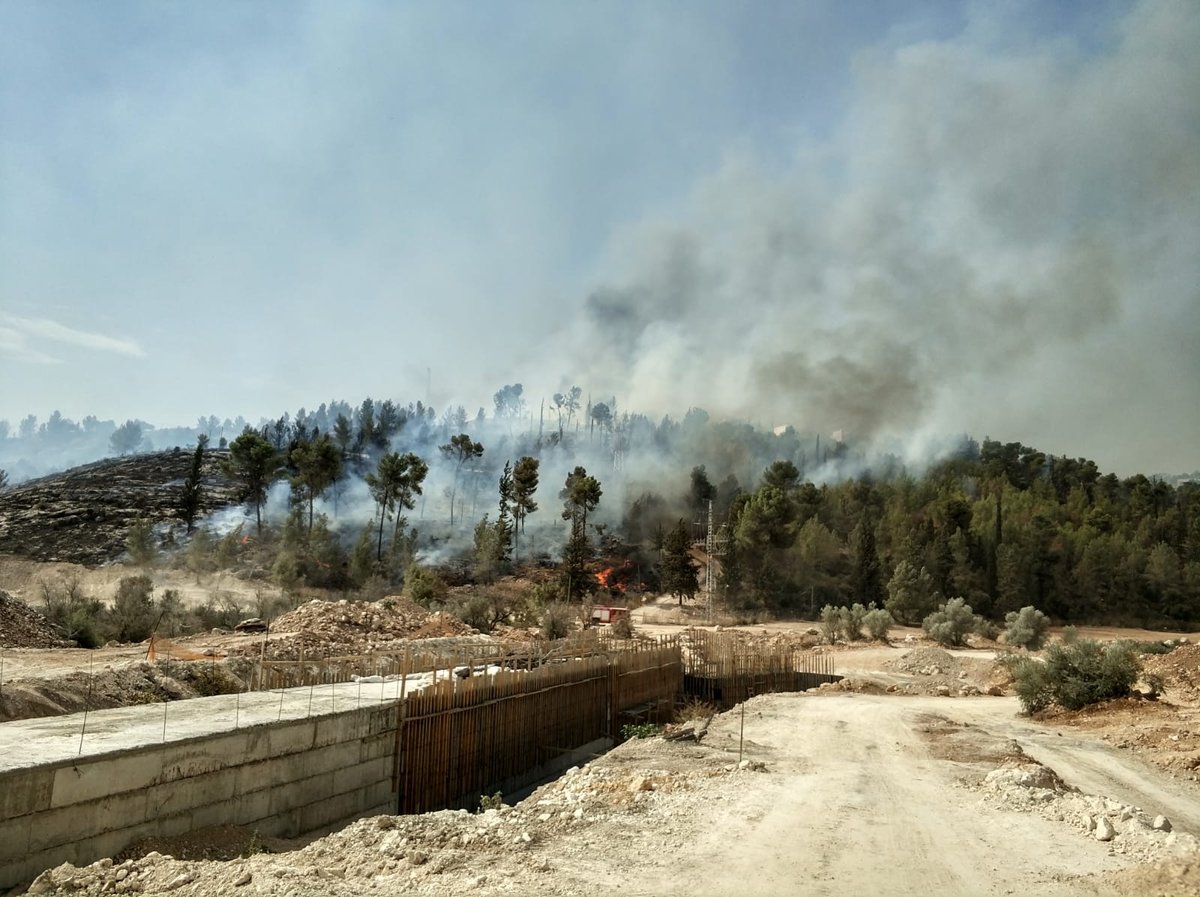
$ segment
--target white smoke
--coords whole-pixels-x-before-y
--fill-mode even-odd
[[[826,432],[842,427],[859,438],[892,434],[921,446],[943,433],[969,432],[1025,441],[1057,453],[1083,454],[1128,472],[1178,467],[1200,442],[1200,252],[1200,6],[1150,2],[1133,7],[1108,46],[1087,50],[1062,42],[1006,43],[1002,22],[979,19],[963,35],[860,57],[854,99],[831,139],[803,147],[786,171],[771,171],[749,154],[735,155],[694,190],[683,212],[633,223],[614,237],[602,283],[586,301],[584,316],[566,342],[571,357],[563,363],[595,392],[617,394],[627,408],[675,412],[694,404],[724,416]]]

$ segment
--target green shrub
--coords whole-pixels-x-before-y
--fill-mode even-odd
[[[849,607],[842,609],[842,632],[847,641],[856,641],[862,638],[863,623],[868,611],[861,603],[856,603]]]
[[[1075,645],[1079,640],[1080,636],[1077,628],[1071,624],[1063,628],[1060,636],[1063,643],[1067,645]]]
[[[152,597],[153,583],[149,576],[143,575],[121,578],[109,615],[113,637],[120,642],[139,642],[149,637],[154,627],[157,615],[155,603]]]
[[[53,580],[44,580],[40,582],[43,604],[43,616],[62,633],[65,639],[75,641],[81,648],[97,648],[104,640],[107,610],[100,600],[89,596],[85,593],[78,576],[64,577]]]
[[[418,604],[428,608],[444,603],[448,592],[448,588],[445,582],[436,571],[418,564],[413,564],[406,570],[404,589],[405,595]]]
[[[662,727],[659,725],[651,723],[641,723],[639,724],[627,724],[623,725],[621,730],[622,740],[628,740],[636,738],[648,738],[653,737],[661,731]]]
[[[628,614],[624,614],[617,617],[610,626],[610,631],[614,638],[628,640],[634,638],[634,625],[632,619]]]
[[[1010,612],[1005,617],[1006,628],[1004,633],[1006,643],[1011,646],[1025,648],[1032,651],[1039,650],[1045,642],[1049,632],[1050,624],[1049,620],[1043,613],[1032,606],[1025,606],[1018,611]]]
[[[546,606],[543,612],[541,622],[541,635],[544,640],[555,640],[564,638],[571,632],[573,621],[572,609],[566,604],[559,602],[555,602]]]
[[[967,636],[977,629],[977,617],[962,597],[951,599],[925,618],[922,625],[924,630],[929,637],[944,647],[965,646]]]
[[[1161,642],[1138,642],[1134,646],[1138,652],[1142,654],[1161,655],[1168,654],[1174,649],[1174,645]]]
[[[996,623],[981,615],[975,615],[975,621],[974,632],[981,637],[989,640],[994,641],[1000,636],[1000,630]]]
[[[1093,640],[1080,640],[1071,645],[1053,644],[1047,649],[1045,664],[1024,657],[1014,665],[1015,689],[1025,711],[1033,713],[1055,702],[1072,711],[1112,698],[1127,696],[1137,680],[1141,667],[1138,654],[1129,642],[1116,642],[1104,646]]]
[[[875,640],[886,640],[890,629],[895,623],[891,613],[885,609],[877,608],[872,604],[870,609],[864,615],[862,623],[869,637]]]
[[[833,644],[842,630],[842,613],[844,608],[825,605],[821,611],[820,621],[823,640],[829,644]]]
[[[1033,713],[1043,709],[1053,703],[1054,697],[1046,664],[1032,657],[1020,657],[1015,659],[1010,669],[1014,676],[1014,690],[1025,712]]]

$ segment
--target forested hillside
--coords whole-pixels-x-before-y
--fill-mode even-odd
[[[616,411],[616,400],[592,401],[577,386],[529,408],[518,383],[496,392],[491,413],[383,401],[333,402],[228,432],[213,418],[171,435],[201,441],[195,458],[217,448],[221,469],[245,502],[244,512],[201,520],[177,536],[196,570],[231,564],[253,542],[256,563],[285,589],[379,590],[403,587],[437,601],[443,577],[486,584],[526,563],[558,571],[558,586],[543,589],[541,599],[577,599],[602,585],[661,590],[692,599],[703,589],[702,563],[713,558],[715,600],[736,616],[815,615],[825,605],[885,605],[900,622],[916,623],[946,599],[962,596],[976,613],[997,619],[1030,603],[1060,621],[1162,626],[1200,621],[1200,483],[1104,473],[1087,459],[1051,456],[1019,443],[958,438],[934,457],[913,462],[853,440],[711,419],[697,408],[677,420]],[[140,423],[112,429],[112,452],[137,451]],[[193,523],[197,498],[180,491],[180,522]],[[81,434],[85,429],[57,419],[56,429]],[[28,426],[23,439],[49,438]]]

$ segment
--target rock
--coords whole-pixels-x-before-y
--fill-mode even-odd
[[[1080,815],[1080,823],[1085,832],[1090,834],[1096,829],[1096,821],[1094,817],[1086,813]]]
[[[25,893],[35,895],[39,895],[48,893],[54,889],[56,884],[51,872],[47,870],[37,877],[29,887]]]
[[[1151,824],[1151,828],[1156,831],[1171,832],[1173,827],[1168,818],[1162,815],[1156,815]]]
[[[414,866],[421,866],[428,862],[428,855],[422,851],[414,849],[409,851],[405,854],[407,862]]]
[[[647,782],[644,776],[635,776],[630,780],[629,787],[629,791],[636,793],[647,789]]]
[[[949,697],[951,693],[949,686],[945,685],[938,685],[935,690],[936,694],[939,696]]]
[[[1097,841],[1106,842],[1110,841],[1115,837],[1116,833],[1112,824],[1105,815],[1097,818],[1094,836]]]
[[[986,695],[999,697],[1004,695],[1004,689],[997,685],[992,685],[987,688]]]
[[[241,887],[251,883],[253,876],[249,871],[243,871],[234,881],[233,883],[235,887]]]

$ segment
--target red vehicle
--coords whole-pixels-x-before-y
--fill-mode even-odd
[[[628,616],[630,610],[626,607],[612,606],[594,605],[591,612],[591,621],[593,625],[604,624],[611,624],[621,617]]]

